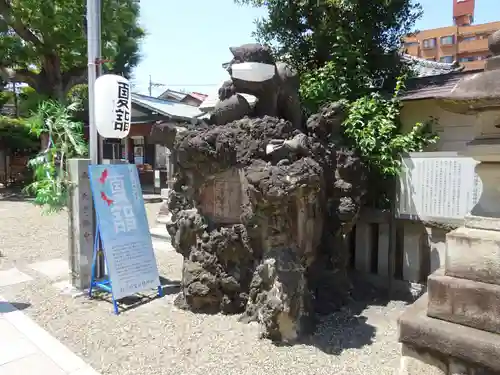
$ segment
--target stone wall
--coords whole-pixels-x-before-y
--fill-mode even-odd
[[[394,281],[393,285],[396,289],[418,295],[423,291],[428,276],[438,269],[444,267],[445,257],[445,245],[446,235],[453,227],[440,225],[436,223],[421,222],[399,219],[394,220],[391,236],[390,213],[371,209],[365,209],[361,211],[359,220],[353,233],[355,237],[351,242],[355,245],[352,252],[354,269],[360,273],[367,276],[373,283],[381,286],[386,285],[390,270],[389,263],[390,246],[392,246],[392,268],[394,272],[393,277]]]

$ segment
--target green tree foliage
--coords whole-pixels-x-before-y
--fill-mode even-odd
[[[335,78],[342,77],[343,83],[350,86],[341,91],[347,91],[354,96],[367,93],[367,86],[358,84],[359,78],[358,65],[362,65],[364,83],[383,77],[388,88],[392,89],[403,68],[395,53],[400,46],[402,36],[411,31],[415,21],[421,14],[421,7],[412,0],[283,0],[234,0],[238,3],[267,8],[267,17],[256,21],[257,27],[255,34],[258,41],[273,46],[276,54],[281,58],[285,58],[302,73],[312,73],[327,66],[324,72]],[[340,86],[335,84],[332,90]]]
[[[79,0],[0,0],[0,71],[5,79],[26,83],[42,96],[62,101],[70,89],[75,85],[86,81],[87,66],[86,11],[85,1]],[[102,54],[104,59],[112,61],[106,67],[112,72],[129,76],[139,60],[139,43],[145,32],[138,26],[139,0],[102,0]]]
[[[26,192],[35,196],[35,204],[42,206],[46,212],[56,212],[62,210],[67,204],[68,194],[71,187],[66,168],[66,159],[77,157],[84,157],[88,152],[87,146],[83,138],[83,123],[74,120],[73,114],[78,108],[78,102],[70,104],[66,106],[56,101],[44,101],[38,107],[37,111],[26,122],[30,132],[38,138],[43,134],[48,135],[49,143],[47,149],[29,161],[29,166],[34,172],[34,181],[25,188]]]
[[[400,173],[400,158],[403,153],[423,150],[427,146],[436,142],[437,138],[431,129],[433,121],[416,124],[411,130],[403,132],[401,128],[399,93],[403,86],[402,77],[409,73],[410,67],[401,63],[398,53],[402,37],[411,31],[415,21],[421,14],[421,6],[412,0],[234,0],[238,3],[267,8],[267,16],[257,21],[256,39],[260,42],[272,46],[276,57],[293,65],[301,75],[301,99],[308,114],[317,112],[320,107],[330,102],[341,101],[346,105],[348,112],[347,118],[343,124],[343,133],[346,143],[357,150],[368,166],[374,179],[372,203],[385,206],[393,186],[393,179]],[[382,94],[394,92],[392,96]]]
[[[5,148],[14,153],[20,153],[29,154],[34,152],[39,149],[40,142],[38,138],[32,134],[31,134],[24,121],[20,119],[15,119],[5,116],[0,116],[0,147]]]
[[[433,120],[423,123],[417,123],[407,132],[401,132],[400,111],[401,104],[397,97],[403,86],[403,81],[399,79],[392,97],[388,99],[378,93],[374,93],[362,97],[349,104],[348,116],[343,125],[345,137],[352,146],[357,148],[372,171],[378,176],[393,177],[399,175],[401,164],[400,155],[404,153],[422,151],[429,145],[436,143],[438,137],[432,130]]]

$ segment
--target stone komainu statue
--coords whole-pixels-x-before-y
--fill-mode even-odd
[[[246,44],[239,47],[230,47],[233,58],[226,68],[232,79],[225,82],[219,90],[219,101],[215,107],[211,117],[212,124],[222,125],[246,116],[255,117],[262,117],[266,115],[286,119],[299,129],[302,125],[302,113],[299,96],[299,79],[296,71],[287,63],[275,61],[268,47],[258,44]],[[254,108],[242,94],[252,95],[256,100]]]

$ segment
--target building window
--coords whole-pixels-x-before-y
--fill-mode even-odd
[[[426,61],[430,61],[434,62],[437,60],[434,58],[426,58]]]
[[[454,58],[452,57],[454,56],[443,56],[440,58],[440,62],[445,63],[451,63],[449,64],[453,63]]]
[[[112,160],[121,159],[123,158],[123,154],[124,144],[123,140],[115,139],[104,139],[103,142],[103,146],[102,155],[103,159],[108,159]]]
[[[440,44],[443,45],[453,45],[454,43],[454,36],[444,36],[440,38]]]
[[[145,162],[145,141],[143,136],[134,136],[132,137],[133,143],[133,160],[134,164],[139,165],[143,165]]]
[[[419,45],[419,42],[417,41],[413,41],[411,42],[407,42],[406,41],[405,46],[409,47],[411,46],[415,46]]]
[[[436,39],[434,38],[429,38],[431,39],[427,39],[423,40],[423,48],[429,49],[437,47],[436,46]]]
[[[459,60],[459,62],[472,62],[478,59],[477,58],[476,56],[468,56],[466,57],[461,57]]]
[[[462,41],[473,41],[477,39],[477,37],[475,36],[467,36],[469,37],[464,37],[463,36]]]

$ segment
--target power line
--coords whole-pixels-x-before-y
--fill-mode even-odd
[[[169,86],[176,87],[181,86],[192,87],[197,86],[202,87],[202,86],[206,87],[211,86],[217,86],[220,84],[216,83],[218,84],[169,84],[165,86]]]
[[[152,81],[152,77],[150,74],[149,79],[148,88],[149,96],[152,96],[152,90],[153,88],[164,87],[210,87],[219,86],[220,84],[221,83],[209,84],[205,83],[193,84],[194,83],[188,84],[178,84],[180,83],[172,84],[167,84],[163,83],[155,82]]]
[[[149,93],[149,96],[152,96],[152,88],[155,87],[162,87],[167,85],[159,83],[152,82],[152,78],[150,74],[149,79],[149,85],[148,89]]]

